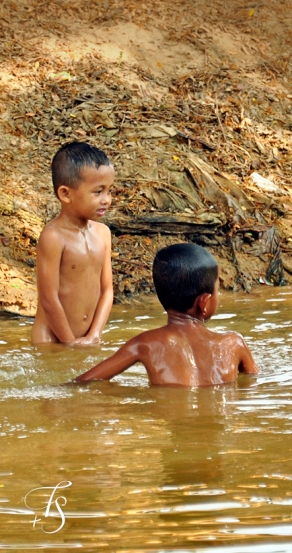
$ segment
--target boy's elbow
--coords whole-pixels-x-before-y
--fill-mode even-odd
[[[49,314],[54,312],[59,302],[58,296],[55,297],[53,294],[47,295],[49,294],[40,294],[40,296],[39,300],[42,307],[46,314]]]
[[[113,286],[114,285],[110,284],[102,288],[101,290],[101,294],[102,296],[106,296],[112,301],[113,301],[113,297],[114,295],[113,290]]]

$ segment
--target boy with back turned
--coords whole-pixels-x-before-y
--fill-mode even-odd
[[[153,266],[153,278],[158,297],[167,313],[168,321],[165,326],[144,332],[128,341],[111,357],[103,361],[85,373],[74,379],[74,382],[109,379],[117,375],[135,363],[140,362],[145,366],[151,384],[193,387],[224,384],[234,381],[240,372],[257,374],[258,370],[251,353],[242,336],[235,332],[217,333],[205,327],[205,322],[215,314],[218,302],[219,279],[217,262],[208,250],[197,245],[184,243],[166,247],[156,253]]]
[[[111,257],[111,235],[107,226],[99,222],[111,203],[111,194],[114,178],[114,169],[106,155],[103,151],[86,143],[72,142],[61,147],[53,158],[52,165],[52,177],[55,193],[61,204],[61,212],[46,225],[40,236],[37,248],[37,274],[39,301],[32,331],[32,344],[49,343],[62,343],[84,345],[99,342],[103,328],[107,321],[113,300]]]

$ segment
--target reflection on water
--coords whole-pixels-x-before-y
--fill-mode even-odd
[[[102,347],[72,349],[59,345],[35,348],[30,345],[31,320],[2,317],[0,344],[1,363],[0,416],[1,459],[0,472],[0,550],[29,551],[44,549],[53,552],[81,549],[87,552],[143,552],[290,553],[292,549],[292,394],[290,389],[292,381],[292,290],[288,288],[263,288],[250,295],[221,294],[218,314],[208,325],[219,330],[234,329],[244,334],[261,369],[259,377],[240,375],[235,384],[211,388],[191,389],[150,387],[143,367],[137,365],[110,382],[92,383],[86,386],[60,386],[118,348],[120,344],[142,330],[164,324],[165,316],[156,300],[146,299],[142,306],[114,306]]]

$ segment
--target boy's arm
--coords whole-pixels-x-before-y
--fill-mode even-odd
[[[140,361],[139,350],[139,336],[131,339],[118,350],[114,355],[99,363],[88,371],[73,379],[73,382],[86,382],[94,380],[107,380],[119,374],[138,361]]]
[[[63,343],[69,343],[73,341],[75,337],[70,327],[65,313],[59,299],[59,289],[60,265],[63,248],[62,242],[58,233],[53,229],[45,229],[40,236],[37,248],[37,273],[39,300],[45,313],[48,324],[56,337]]]
[[[242,336],[240,336],[241,342],[241,353],[240,357],[241,357],[238,368],[239,372],[256,374],[260,371],[259,370],[254,360],[251,352],[249,348],[244,340]]]
[[[86,336],[74,340],[73,344],[84,345],[100,341],[102,331],[108,319],[112,307],[113,301],[112,265],[111,264],[111,234],[109,228],[103,224],[100,231],[104,240],[106,249],[104,263],[101,273],[100,282],[100,296],[91,326]]]

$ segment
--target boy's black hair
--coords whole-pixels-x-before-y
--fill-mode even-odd
[[[166,311],[173,310],[184,313],[193,306],[195,299],[200,295],[204,293],[212,294],[214,291],[215,283],[218,276],[218,265],[215,259],[207,249],[193,243],[181,243],[166,247],[158,251],[155,257],[153,265],[153,279],[158,298],[160,302]]]
[[[65,143],[56,153],[52,161],[52,177],[55,195],[58,197],[58,188],[63,185],[73,188],[77,188],[80,180],[80,171],[86,166],[99,168],[102,165],[111,165],[110,161],[104,151],[89,144],[84,142],[78,142]]]

